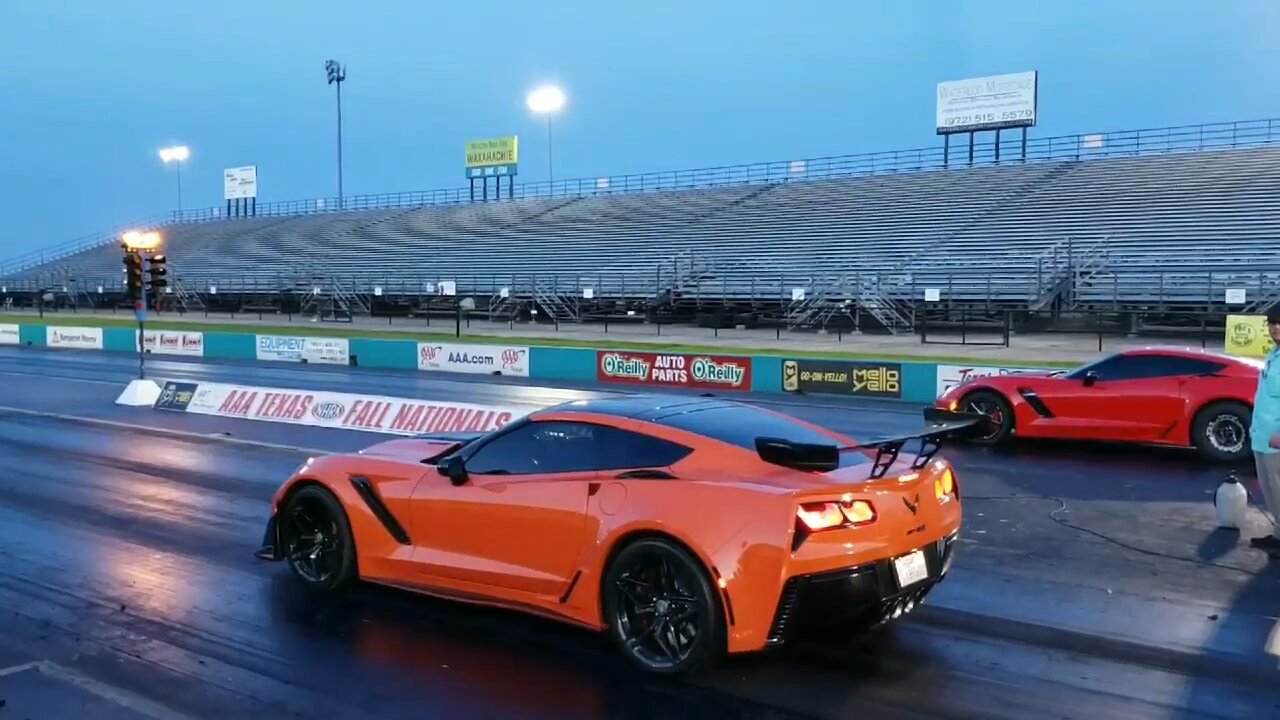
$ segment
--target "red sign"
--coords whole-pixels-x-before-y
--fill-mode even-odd
[[[749,391],[751,384],[751,367],[749,358],[728,356],[675,354],[664,354],[624,351],[597,351],[597,379],[602,382],[639,384],[689,388]]]

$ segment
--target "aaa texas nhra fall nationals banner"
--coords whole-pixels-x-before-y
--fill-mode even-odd
[[[401,435],[415,435],[423,433],[496,430],[527,412],[517,408],[331,392],[259,387],[214,383],[166,382],[155,405],[157,409],[217,416],[347,430],[354,430]]]
[[[749,358],[743,357],[708,355],[668,354],[622,351],[597,351],[597,379],[601,382],[639,384],[649,386],[748,391],[751,387],[751,367]]]

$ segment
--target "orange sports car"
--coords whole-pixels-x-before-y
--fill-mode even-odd
[[[690,671],[728,653],[762,650],[815,628],[872,626],[911,611],[949,570],[962,515],[956,473],[937,453],[943,439],[983,423],[983,416],[926,408],[926,424],[916,433],[860,444],[840,434],[758,406],[706,397],[633,395],[624,397],[570,402],[532,413],[491,432],[432,435],[390,440],[359,452],[310,459],[275,493],[259,558],[287,561],[296,577],[312,589],[336,591],[357,579],[462,601],[505,607],[609,632],[623,652],[643,669],[663,674]],[[898,457],[907,441],[922,441],[911,460]]]

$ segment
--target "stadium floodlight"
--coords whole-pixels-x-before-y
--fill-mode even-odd
[[[554,85],[544,85],[532,91],[526,98],[527,105],[532,112],[545,115],[547,119],[548,157],[549,181],[553,183],[554,179],[552,151],[552,116],[564,107],[566,98],[562,89]]]
[[[174,163],[177,171],[178,211],[179,217],[182,211],[181,164],[190,158],[190,151],[188,147],[184,146],[173,146],[159,150],[159,157],[165,164]]]

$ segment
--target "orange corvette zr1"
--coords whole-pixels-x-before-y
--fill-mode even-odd
[[[866,444],[765,408],[712,398],[634,395],[621,398],[570,402],[533,413],[490,433],[462,433],[389,440],[355,454],[313,457],[277,490],[259,558],[287,561],[296,577],[309,587],[331,592],[358,579],[452,599],[511,608],[610,633],[628,657],[646,670],[668,674],[692,670],[721,656],[779,645],[806,629],[873,625],[910,611],[949,570],[963,513],[954,469],[935,455],[943,437],[972,429],[983,417],[927,408],[927,426],[912,434]],[[903,445],[916,438],[922,445],[911,461],[898,458]]]

